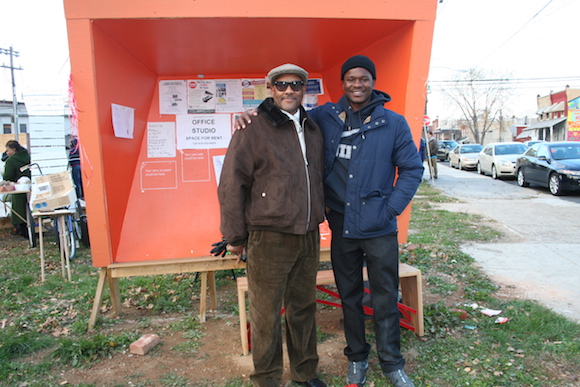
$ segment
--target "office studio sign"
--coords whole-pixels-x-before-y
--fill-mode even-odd
[[[214,149],[227,148],[231,138],[231,120],[229,114],[196,114],[194,115],[179,115],[176,117],[178,137],[177,142],[177,148],[181,150],[184,149]]]

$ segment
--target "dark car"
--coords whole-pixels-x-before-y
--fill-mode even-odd
[[[449,152],[459,145],[456,141],[452,140],[439,140],[438,143],[438,147],[437,158],[439,161],[443,161],[448,160],[448,158]]]
[[[517,183],[522,187],[526,187],[531,184],[535,184],[547,187],[553,195],[561,195],[567,191],[580,191],[580,142],[547,142],[534,144],[522,155],[517,158],[516,169]]]

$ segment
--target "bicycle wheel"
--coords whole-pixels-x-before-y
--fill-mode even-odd
[[[35,248],[37,245],[37,239],[35,231],[36,226],[34,217],[32,215],[31,211],[27,209],[27,217],[28,235],[28,239],[30,248]],[[41,232],[40,226],[39,228],[40,232]]]
[[[71,215],[66,215],[65,220],[65,229],[61,231],[61,227],[59,222],[53,219],[53,225],[56,242],[59,249],[61,248],[61,243],[60,239],[61,233],[65,233],[64,234],[65,239],[68,250],[69,261],[71,261],[75,258],[76,252],[76,240],[73,223],[74,225],[73,219]]]
[[[67,215],[65,219],[65,236],[67,243],[69,257],[69,261],[71,261],[75,258],[76,254],[76,248],[77,240],[76,235],[74,229],[74,223],[72,215]]]

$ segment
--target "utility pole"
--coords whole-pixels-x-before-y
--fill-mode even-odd
[[[18,116],[17,109],[16,88],[15,81],[14,70],[22,70],[22,67],[14,68],[14,57],[19,57],[19,52],[13,50],[13,48],[11,45],[10,49],[6,49],[0,48],[0,54],[10,55],[10,63],[9,67],[4,64],[0,65],[0,67],[7,68],[11,69],[11,75],[13,98],[13,126],[12,126],[16,141],[20,140],[19,139],[19,133]]]
[[[503,122],[504,124],[503,119],[502,111],[500,108],[499,113],[499,142],[500,142],[504,141],[502,140]]]

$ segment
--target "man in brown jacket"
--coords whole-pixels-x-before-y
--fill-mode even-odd
[[[316,278],[319,260],[320,242],[318,225],[324,220],[323,187],[323,140],[319,127],[311,120],[301,104],[309,73],[294,64],[285,64],[271,70],[267,75],[273,98],[267,98],[259,107],[260,115],[243,131],[235,131],[225,158],[218,193],[221,209],[221,231],[229,243],[228,250],[241,256],[243,249],[247,249],[247,269],[252,330],[252,350],[254,369],[250,377],[256,387],[277,387],[281,385],[283,369],[281,323],[280,308],[285,307],[286,339],[292,379],[297,386],[322,387],[326,386],[317,376],[318,357],[316,347]]]

